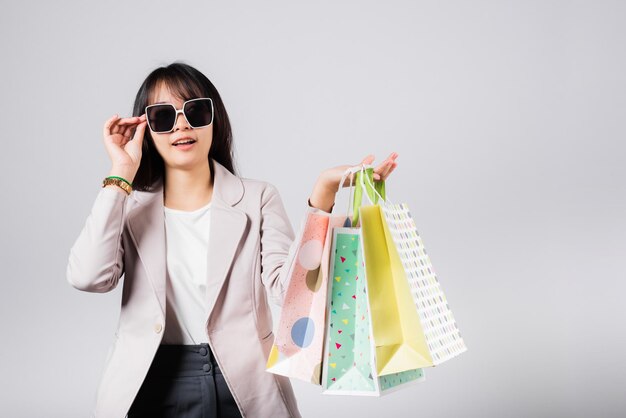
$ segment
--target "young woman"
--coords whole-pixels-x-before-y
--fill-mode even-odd
[[[264,370],[273,339],[271,313],[266,296],[281,306],[287,284],[286,271],[295,252],[295,235],[277,189],[269,182],[236,176],[232,158],[232,137],[228,115],[218,92],[206,76],[187,64],[175,63],[155,70],[143,82],[136,97],[132,117],[121,118],[116,115],[105,121],[103,136],[112,167],[97,196],[83,228],[70,252],[66,278],[73,287],[87,292],[107,292],[114,289],[124,274],[119,322],[98,389],[93,417],[300,417],[289,379]],[[317,180],[305,210],[331,212],[337,190],[350,184],[338,185],[349,164],[323,170]],[[374,180],[384,180],[396,168],[396,152],[374,169]],[[358,164],[372,164],[373,156],[369,155]]]

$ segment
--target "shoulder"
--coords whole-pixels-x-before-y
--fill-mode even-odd
[[[244,188],[243,198],[240,203],[244,206],[255,212],[259,211],[270,210],[283,206],[283,201],[277,187],[271,182],[259,179],[243,177],[240,177]]]
[[[274,184],[264,180],[244,177],[240,177],[244,187],[245,192],[244,195],[247,194],[250,196],[257,196],[266,198],[268,195],[279,194],[278,190]]]

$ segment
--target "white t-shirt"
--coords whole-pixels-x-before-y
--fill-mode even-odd
[[[205,329],[205,322],[207,318],[206,303],[206,288],[207,260],[210,220],[210,212],[211,201],[207,205],[192,211],[185,211],[164,207],[167,256],[166,324],[161,344],[199,344],[208,342]]]

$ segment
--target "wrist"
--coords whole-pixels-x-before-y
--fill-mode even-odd
[[[310,206],[317,208],[329,213],[333,210],[336,192],[331,185],[326,182],[320,177],[316,183],[308,201]]]
[[[104,186],[105,189],[107,189],[111,188],[117,190],[117,191],[125,196],[129,194],[123,189],[119,186],[114,184],[112,184]]]

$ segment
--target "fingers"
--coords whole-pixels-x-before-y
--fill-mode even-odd
[[[142,141],[147,123],[145,120],[138,124],[136,129],[133,135],[133,140],[137,140]]]
[[[397,167],[397,163],[395,162],[390,162],[386,164],[385,165],[383,169],[382,169],[380,173],[374,173],[374,176],[373,176],[375,180],[383,181],[387,178],[388,178],[392,171]]]
[[[117,114],[110,118],[106,121],[103,129],[103,134],[105,137],[111,135],[111,130],[112,132],[113,125],[118,118]]]
[[[385,160],[374,169],[373,175],[373,179],[377,181],[385,180],[397,166],[397,162],[395,160],[399,154],[393,151]],[[342,173],[339,177],[343,176],[346,170],[351,169],[359,169],[363,165],[371,165],[375,158],[373,154],[369,154],[358,164],[352,166],[348,165],[336,167],[332,170]],[[339,185],[339,188],[344,187],[349,187],[354,184],[355,177],[352,177],[352,184],[351,181],[351,176],[346,176],[343,184]]]
[[[395,161],[399,154],[393,151],[385,160],[374,169],[373,175],[373,179],[378,181],[385,180],[398,164]],[[359,165],[367,165],[372,164],[375,158],[373,154],[370,154],[364,158]]]
[[[115,134],[119,134],[123,135],[126,139],[130,139],[132,135],[132,131],[135,127],[141,123],[146,121],[146,117],[145,114],[139,116],[124,118],[120,118],[117,114],[107,120],[104,127],[104,135],[106,136]]]
[[[398,164],[394,161],[398,157],[398,153],[392,152],[387,159],[382,162],[374,171],[373,176],[374,180],[381,181],[386,179],[389,175],[395,168]]]
[[[398,154],[394,152],[387,158],[386,163],[382,173],[380,175],[383,180],[388,177],[391,172],[395,167],[398,164],[395,162],[395,158],[397,158]]]
[[[389,176],[397,166],[397,163],[393,162],[395,163],[392,163],[388,171],[383,175],[382,179],[384,180],[389,177]]]
[[[147,122],[143,121],[138,124],[136,129],[134,132],[133,137],[131,141],[129,146],[133,147],[135,151],[135,155],[141,156],[142,145],[145,129]]]
[[[119,119],[119,120],[116,125],[135,125],[146,119],[142,116],[140,117],[131,117]]]

